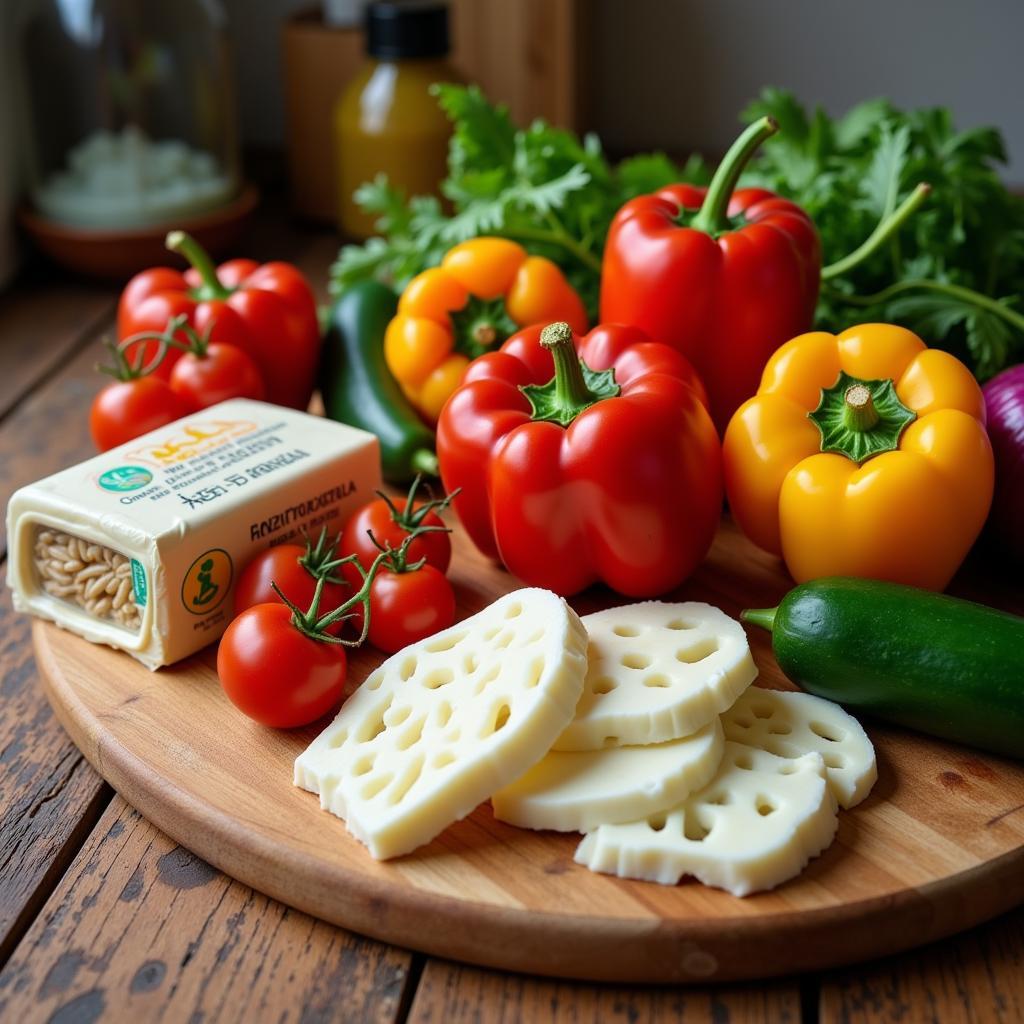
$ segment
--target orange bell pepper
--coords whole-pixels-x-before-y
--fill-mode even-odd
[[[730,421],[724,440],[725,481],[732,513],[746,535],[761,548],[782,556],[797,582],[825,576],[854,576],[880,579],[936,590],[945,588],[984,525],[993,494],[994,462],[986,428],[982,391],[964,364],[946,352],[929,348],[911,331],[892,325],[870,324],[853,327],[836,336],[818,331],[798,336],[778,349],[765,368],[757,394],[740,407]]]
[[[517,243],[501,238],[481,237],[457,245],[447,253],[439,267],[431,268],[412,278],[400,298],[398,312],[386,330],[384,345],[386,363],[410,402],[429,420],[435,422],[448,396],[456,389],[470,360],[498,347],[522,326],[565,320],[577,334],[586,332],[586,315],[583,303],[555,263],[543,257],[531,256]]]

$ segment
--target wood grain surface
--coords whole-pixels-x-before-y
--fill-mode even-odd
[[[283,732],[264,730],[237,713],[219,689],[210,652],[153,675],[129,658],[39,623],[34,627],[37,653],[57,714],[91,762],[129,801],[165,831],[228,873],[304,911],[374,937],[452,959],[541,974],[609,980],[687,982],[760,976],[824,967],[910,947],[975,924],[1024,899],[1024,766],[895,730],[871,725],[879,759],[879,781],[867,802],[841,817],[838,838],[801,876],[776,891],[742,899],[694,884],[666,887],[596,875],[572,862],[576,837],[520,830],[495,821],[486,805],[412,856],[378,864],[313,797],[291,787],[291,763],[318,728]],[[757,551],[726,522],[707,561],[677,596],[713,602],[734,615],[746,604],[772,605],[789,586],[775,561]],[[462,614],[470,614],[517,584],[481,557],[457,528],[452,573]],[[769,650],[767,634],[756,630],[750,635],[764,686],[787,686]],[[365,647],[352,658],[351,677],[358,683],[380,659]],[[606,592],[590,591],[576,604],[582,613],[616,600]]]
[[[430,960],[424,969],[408,1019],[413,1024],[450,1024],[457,1021],[479,1024],[632,1024],[639,1022],[676,1021],[686,1024],[797,1024],[801,1019],[800,988],[793,982],[734,985],[727,987],[660,987],[643,990],[632,987],[527,978],[521,975],[498,973],[446,961]]]
[[[411,955],[346,933],[286,907],[222,875],[192,853],[170,841],[120,799],[114,800],[0,977],[0,1019],[14,1021],[36,1019],[142,1021],[290,1022],[339,1020],[393,1022],[398,1015],[409,979]]]
[[[820,1003],[820,1024],[1003,1024],[1020,1024],[1024,1019],[1024,908],[1005,915],[988,927],[975,929],[950,941],[893,960],[881,961],[827,975],[822,980]]]

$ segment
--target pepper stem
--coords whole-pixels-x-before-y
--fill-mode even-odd
[[[555,370],[555,401],[565,409],[579,410],[595,401],[597,396],[589,389],[584,379],[575,347],[570,326],[564,322],[558,322],[547,325],[542,331],[540,337],[540,345],[552,353]]]
[[[775,617],[779,608],[775,607],[766,609],[748,609],[741,612],[740,617],[742,621],[747,622],[765,629],[771,632],[773,628]]]
[[[551,352],[555,371],[554,377],[544,385],[524,385],[520,389],[531,405],[531,418],[536,421],[552,421],[566,428],[586,409],[604,399],[617,396],[621,389],[615,381],[613,369],[596,371],[587,366],[577,355],[570,326],[564,322],[555,322],[544,327],[540,336],[540,345]]]
[[[843,417],[844,423],[848,429],[858,431],[871,430],[879,421],[879,415],[875,407],[870,389],[864,383],[857,383],[847,389],[844,396],[844,408]]]
[[[775,119],[765,116],[748,126],[732,145],[718,167],[709,186],[700,209],[690,222],[690,227],[712,235],[716,235],[729,229],[728,206],[741,174],[757,148],[768,138],[779,131],[779,126]]]
[[[215,266],[208,253],[191,235],[179,230],[173,230],[167,234],[165,241],[166,248],[183,256],[197,272],[203,283],[196,293],[199,299],[224,299],[231,295],[232,289],[225,287],[218,278]]]

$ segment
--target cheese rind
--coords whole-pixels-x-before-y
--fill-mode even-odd
[[[728,890],[738,896],[771,888],[793,877],[832,841],[837,827],[836,805],[825,779],[825,764],[815,752],[796,759],[781,758],[766,751],[727,741],[721,767],[713,782],[670,811],[627,824],[605,825],[586,835],[576,851],[575,860],[595,871],[674,885],[685,875],[693,875],[705,884]]]
[[[610,609],[583,617],[589,635],[588,672],[575,718],[554,744],[555,751],[595,750],[615,745],[636,746],[660,743],[694,734],[728,708],[758,675],[742,626],[715,607],[700,602],[674,603],[651,601]]]
[[[826,766],[826,779],[840,805],[845,808],[853,807],[866,797],[877,779],[877,768],[874,748],[860,723],[836,703],[809,694],[752,687],[721,717],[726,736],[730,740],[763,749],[782,757],[795,758],[811,752],[820,753]]]
[[[426,843],[539,761],[574,714],[586,670],[586,633],[578,617],[561,598],[546,590],[523,589],[504,596],[477,614],[392,656],[371,674],[342,707],[339,715],[295,761],[294,784],[320,795],[321,807],[344,819],[351,833],[364,843],[375,858],[384,859],[405,854]]]
[[[552,751],[526,774],[491,797],[495,818],[525,828],[585,832],[604,824],[631,821],[675,805],[706,784],[717,772],[724,748],[724,738],[720,722],[716,719],[690,737],[642,747],[614,747],[599,751]]]

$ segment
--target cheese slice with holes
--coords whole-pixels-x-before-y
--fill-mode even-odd
[[[590,750],[621,745],[632,746],[659,743],[696,733],[729,707],[758,675],[742,626],[715,607],[699,602],[673,603],[649,601],[586,615],[583,620],[589,635],[587,678],[574,720],[555,742],[554,749],[563,751]]]
[[[721,718],[728,739],[762,749],[783,757],[795,758],[814,751],[821,755],[826,767],[826,779],[840,805],[847,809],[866,798],[877,778],[877,769],[874,749],[861,724],[841,707],[827,700],[805,693],[771,690],[752,687]]]
[[[376,859],[403,855],[426,843],[539,761],[574,714],[586,670],[586,633],[578,617],[561,597],[542,589],[523,589],[507,595],[477,614],[394,655],[373,672],[344,705],[336,718],[295,761],[294,784],[319,794],[321,807],[344,819],[351,833],[364,843]]]
[[[836,803],[825,780],[825,764],[816,752],[794,759],[782,758],[765,751],[727,741],[721,767],[713,782],[671,810],[628,824],[604,825],[585,836],[575,854],[576,861],[598,872],[674,885],[686,874],[739,896],[774,887],[798,874],[809,861],[831,843],[837,827]]]
[[[645,747],[618,747],[594,751],[553,751],[520,778],[491,797],[495,818],[526,828],[587,832],[602,824],[630,821],[673,806],[704,785],[716,774],[722,758],[725,738],[718,718],[691,736]]]

